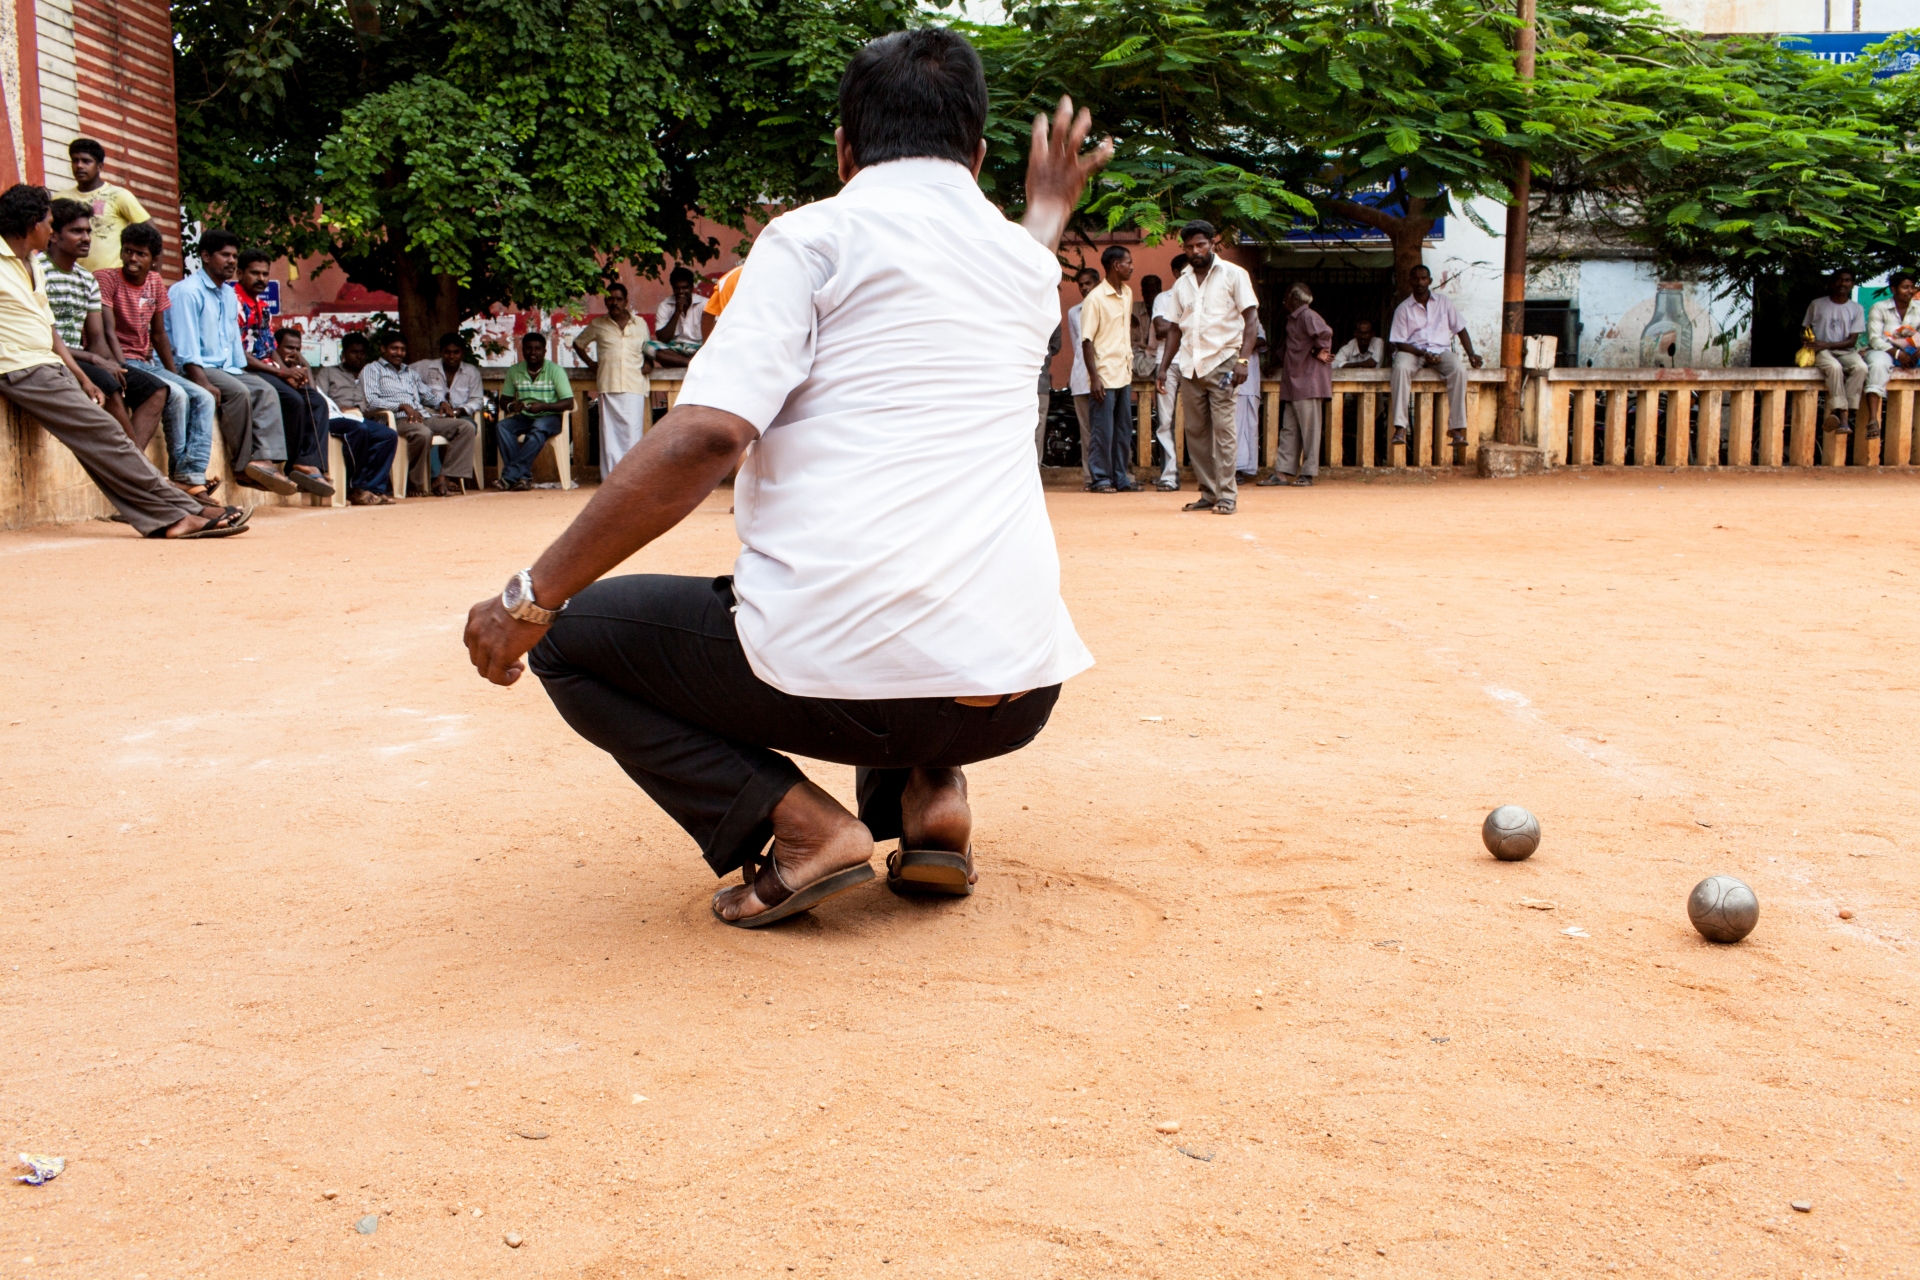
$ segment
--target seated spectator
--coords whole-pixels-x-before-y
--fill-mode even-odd
[[[685,267],[676,267],[669,275],[671,294],[657,307],[652,339],[645,344],[645,353],[653,365],[670,368],[686,366],[702,344],[705,335],[704,310],[693,298],[695,274]]]
[[[112,318],[108,326],[122,361],[165,382],[171,391],[163,418],[172,481],[196,498],[210,501],[214,484],[205,475],[211,456],[216,400],[211,392],[178,373],[163,317],[171,301],[157,267],[162,251],[161,233],[148,220],[127,226],[120,237],[121,266],[94,271],[106,313]]]
[[[1473,349],[1471,339],[1457,310],[1448,298],[1431,291],[1431,272],[1424,266],[1416,266],[1410,271],[1411,294],[1396,307],[1388,340],[1394,352],[1390,385],[1391,444],[1405,444],[1408,439],[1408,421],[1413,373],[1425,368],[1437,370],[1444,379],[1449,403],[1448,435],[1452,444],[1464,445],[1467,438],[1466,397],[1467,372],[1451,349],[1457,338],[1474,369],[1481,368],[1482,360]]]
[[[344,335],[340,344],[341,365],[320,367],[312,372],[317,385],[339,409],[366,413],[368,408],[361,379],[363,371],[372,359],[372,343],[365,333],[356,331]]]
[[[234,283],[239,253],[237,237],[221,228],[203,230],[197,246],[203,269],[171,285],[164,323],[180,373],[215,395],[223,440],[238,482],[282,494],[298,493],[300,487],[282,470],[287,458],[285,429],[276,388],[248,370],[239,324],[239,304]]]
[[[325,475],[325,424],[315,417],[314,403],[303,393],[312,376],[303,361],[298,369],[281,364],[272,325],[273,315],[268,295],[272,256],[258,249],[243,251],[238,258],[237,298],[238,318],[247,369],[273,388],[281,409],[289,458],[288,475],[300,489],[315,496],[332,497],[336,489]]]
[[[645,350],[648,339],[646,324],[631,313],[626,286],[615,281],[604,289],[606,313],[593,319],[573,341],[595,383],[600,413],[601,475],[604,480],[641,438],[645,421],[648,384]]]
[[[90,217],[84,204],[62,199],[51,202],[53,237],[39,262],[56,328],[82,374],[99,387],[105,398],[104,407],[126,430],[138,449],[144,449],[158,428],[166,405],[165,385],[145,372],[130,372],[115,356],[106,334],[101,297],[95,276],[78,262],[85,254],[91,232]]]
[[[123,266],[122,242],[125,229],[150,222],[150,216],[130,190],[103,180],[105,149],[98,141],[80,136],[69,143],[70,169],[75,182],[73,187],[54,193],[56,199],[71,199],[89,207],[92,236],[90,250],[82,259],[82,265],[93,271]]]
[[[1920,366],[1920,292],[1913,273],[1900,271],[1890,277],[1891,296],[1875,303],[1868,318],[1868,351],[1864,354],[1867,368],[1864,397],[1869,438],[1878,438],[1881,433],[1881,411],[1893,369],[1912,370]]]
[[[477,436],[474,422],[447,414],[429,414],[427,410],[436,406],[408,364],[406,339],[394,334],[382,345],[382,358],[365,366],[360,377],[368,411],[393,413],[395,430],[407,441],[409,464],[408,496],[453,496],[464,491],[464,479],[471,475]],[[432,436],[439,434],[447,440],[440,476],[430,478]]]
[[[1811,347],[1817,352],[1814,366],[1825,378],[1827,397],[1826,430],[1846,434],[1851,432],[1853,411],[1858,410],[1869,368],[1857,348],[1867,328],[1865,311],[1853,297],[1855,277],[1843,268],[1830,277],[1828,295],[1812,300],[1804,315],[1803,326],[1812,333]]]
[[[35,418],[47,432],[72,451],[88,475],[136,532],[151,538],[223,537],[244,531],[248,514],[237,508],[206,505],[169,483],[102,407],[104,396],[77,368],[56,329],[36,256],[52,241],[51,201],[44,187],[17,184],[0,194],[0,396]]]
[[[349,416],[322,391],[311,376],[297,386],[298,393],[308,402],[308,412],[317,422],[323,422],[330,434],[341,439],[347,459],[348,476],[334,478],[347,485],[348,501],[354,505],[383,505],[396,501],[391,494],[391,466],[398,442],[397,432],[383,421]],[[306,369],[303,332],[297,328],[286,325],[275,332],[278,364],[294,370]]]
[[[441,336],[437,345],[438,357],[418,361],[411,366],[428,396],[428,406],[442,416],[455,416],[477,421],[485,406],[483,381],[479,368],[468,359],[470,353],[466,342],[458,333],[449,333]]]
[[[496,488],[521,491],[532,488],[531,466],[543,446],[561,429],[561,414],[573,408],[573,394],[569,378],[557,362],[546,360],[546,338],[538,332],[529,332],[521,340],[522,361],[510,367],[504,379],[502,394],[502,418],[496,429],[501,466]]]
[[[1385,341],[1376,336],[1373,321],[1361,320],[1355,324],[1353,337],[1334,354],[1333,364],[1335,368],[1379,368],[1385,365]]]

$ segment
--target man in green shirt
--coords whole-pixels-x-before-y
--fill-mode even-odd
[[[562,413],[573,408],[573,392],[566,372],[555,362],[546,359],[546,338],[538,332],[529,332],[521,340],[522,361],[512,366],[505,375],[502,393],[502,417],[495,428],[501,465],[496,485],[499,489],[530,490],[532,463],[549,439],[560,431]]]

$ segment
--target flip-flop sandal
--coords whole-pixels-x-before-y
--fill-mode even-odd
[[[198,530],[175,536],[172,540],[182,540],[202,538],[223,538],[245,532],[251,512],[233,506],[223,508],[223,513]],[[165,539],[165,528],[148,532],[146,537]]]
[[[974,890],[969,878],[973,871],[971,846],[965,855],[943,850],[898,848],[887,856],[888,889],[903,896],[969,896]]]
[[[750,872],[753,892],[767,909],[751,917],[730,920],[721,915],[718,900],[725,888],[714,895],[711,908],[716,918],[733,927],[758,928],[804,912],[833,896],[875,878],[870,861],[835,872],[798,889],[789,888],[781,877],[771,853],[760,859],[749,859],[743,867],[743,880]]]

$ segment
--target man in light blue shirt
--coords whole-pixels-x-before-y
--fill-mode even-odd
[[[237,272],[239,241],[232,233],[216,228],[203,232],[198,245],[203,271],[189,275],[171,286],[163,323],[181,373],[216,396],[224,442],[239,482],[290,495],[299,489],[284,471],[287,454],[284,425],[277,392],[265,379],[247,371],[233,280]]]

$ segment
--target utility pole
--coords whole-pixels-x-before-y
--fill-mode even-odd
[[[1495,438],[1500,444],[1521,445],[1525,297],[1530,186],[1530,159],[1524,152],[1516,160],[1506,224],[1500,361],[1504,380],[1499,399]],[[1520,26],[1516,34],[1515,71],[1521,82],[1531,82],[1535,69],[1535,0],[1518,0],[1517,9]]]

